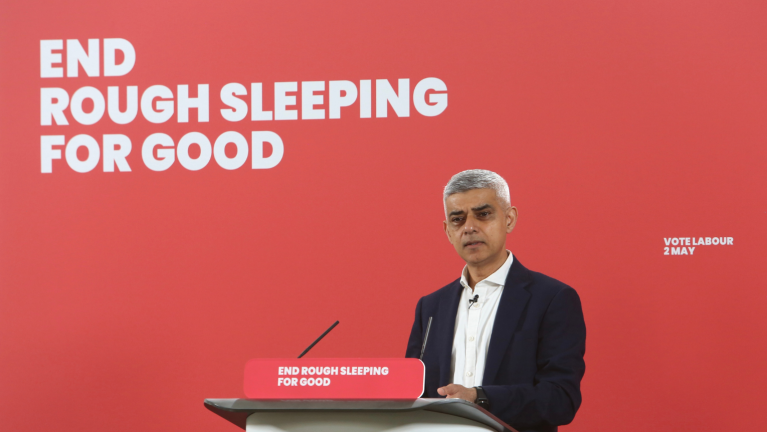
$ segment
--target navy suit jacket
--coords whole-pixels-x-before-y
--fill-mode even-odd
[[[525,268],[515,256],[500,299],[487,354],[482,386],[490,402],[490,411],[499,418],[520,431],[556,432],[557,426],[571,423],[581,403],[580,383],[585,371],[584,361],[586,330],[579,296],[574,289],[552,278]],[[408,343],[406,357],[419,358],[429,317],[433,317],[431,328],[423,358],[426,369],[424,397],[438,398],[437,388],[452,383],[451,358],[457,311],[462,289],[459,279],[433,293],[421,298],[417,304],[415,318]]]

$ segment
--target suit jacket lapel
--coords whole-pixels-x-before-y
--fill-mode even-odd
[[[435,335],[439,337],[438,344],[438,352],[440,377],[439,382],[440,387],[448,384],[452,381],[451,370],[451,363],[453,342],[458,305],[461,295],[460,279],[453,282],[447,294],[441,298],[438,313],[435,319],[438,331]]]
[[[496,377],[504,355],[510,343],[518,322],[531,295],[525,288],[532,282],[529,272],[519,261],[515,256],[507,277],[500,300],[493,326],[491,338],[487,354],[483,379],[483,385],[491,385]]]

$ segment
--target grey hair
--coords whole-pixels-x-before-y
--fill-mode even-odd
[[[452,194],[463,193],[475,189],[487,188],[494,190],[499,201],[507,208],[511,207],[510,200],[510,194],[507,182],[498,174],[488,170],[475,169],[463,171],[454,175],[447,184],[444,189],[443,200],[443,206],[448,198]]]

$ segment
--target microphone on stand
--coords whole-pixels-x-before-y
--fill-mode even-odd
[[[424,339],[421,352],[419,359],[422,360],[427,342],[433,317],[429,317],[429,318]]]
[[[316,340],[299,355],[298,358],[300,359],[322,339],[336,326],[340,323],[339,322],[338,320],[333,324]]]

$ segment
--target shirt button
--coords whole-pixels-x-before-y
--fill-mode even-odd
[[[472,336],[470,337],[469,338],[468,340],[470,341],[470,342],[475,340],[476,339]]]
[[[468,372],[467,371],[466,376],[469,377],[473,376],[473,373],[472,372]]]

